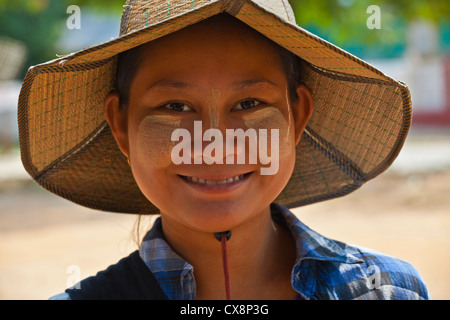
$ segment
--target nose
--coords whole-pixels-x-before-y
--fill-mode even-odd
[[[211,164],[220,162],[224,164],[229,163],[237,163],[236,159],[245,152],[245,147],[237,143],[237,139],[234,135],[231,139],[227,139],[227,130],[245,129],[243,121],[233,115],[230,111],[231,107],[226,105],[220,99],[220,92],[217,90],[210,93],[208,107],[203,109],[200,117],[201,123],[199,121],[193,130],[197,132],[194,139],[193,144],[194,153],[192,153],[194,163],[201,163],[200,156],[206,164]],[[201,134],[197,133],[201,130]],[[215,151],[211,152],[212,148]]]
[[[221,114],[220,110],[221,110],[220,106],[221,100],[221,94],[220,90],[214,89],[210,92],[208,99],[208,106],[207,110],[209,115],[205,118],[208,118],[208,127],[212,129],[219,129],[220,121],[221,116],[223,119],[223,114]]]
[[[216,129],[222,132],[222,133],[225,138],[226,129],[232,129],[243,128],[243,123],[238,118],[233,116],[231,110],[233,106],[228,105],[223,96],[220,90],[216,89],[212,89],[208,94],[207,102],[202,110],[201,115],[201,120],[203,124],[203,130],[212,129]]]

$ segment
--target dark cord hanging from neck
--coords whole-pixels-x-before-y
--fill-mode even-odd
[[[229,276],[228,263],[227,242],[231,237],[231,231],[224,231],[226,232],[222,232],[216,233],[214,234],[216,239],[221,242],[222,250],[222,256],[224,275],[225,280],[226,298],[227,300],[231,300],[230,285]]]

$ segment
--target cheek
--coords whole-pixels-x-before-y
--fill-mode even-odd
[[[256,111],[244,117],[245,125],[248,128],[252,128],[259,132],[259,129],[267,129],[267,142],[270,151],[272,149],[270,144],[272,140],[271,135],[274,131],[272,130],[277,130],[278,134],[278,139],[275,139],[279,146],[275,146],[275,150],[278,149],[280,159],[291,155],[295,145],[294,134],[291,130],[291,121],[290,110],[286,118],[279,109],[272,107],[268,107]]]
[[[170,116],[162,115],[152,115],[143,119],[138,128],[137,137],[135,147],[135,157],[139,164],[146,167],[151,167],[155,169],[164,168],[171,164],[171,152],[176,142],[172,142],[171,139],[172,134],[176,129],[180,127],[180,121]]]

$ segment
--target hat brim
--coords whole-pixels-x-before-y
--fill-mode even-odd
[[[86,207],[112,212],[147,214],[159,213],[158,209],[143,196],[136,183],[125,158],[121,153],[105,120],[103,112],[103,101],[113,88],[117,54],[172,33],[227,10],[221,0],[215,1],[113,40],[47,63],[31,68],[25,78],[19,100],[19,136],[23,166],[36,182],[53,193]],[[363,61],[249,0],[242,0],[240,9],[233,8],[233,15],[268,38],[299,56],[304,62],[304,82],[312,92],[315,106],[313,115],[297,147],[297,160],[291,179],[275,202],[291,208],[342,196],[355,190],[387,169],[401,150],[410,126],[412,114],[409,90],[403,83],[394,80]]]

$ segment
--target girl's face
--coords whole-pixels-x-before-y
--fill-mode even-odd
[[[107,98],[106,107],[114,105],[115,121],[106,113],[114,135],[125,155],[129,157],[133,174],[140,189],[151,202],[160,209],[163,219],[174,221],[192,229],[207,232],[230,230],[248,221],[266,209],[285,187],[292,173],[295,161],[295,147],[311,113],[312,105],[309,91],[303,86],[298,87],[299,101],[292,105],[289,100],[288,85],[279,56],[271,43],[253,30],[229,18],[217,18],[193,26],[155,41],[143,51],[140,64],[130,88],[127,117],[123,116],[117,110],[118,98],[114,97]],[[226,129],[254,129],[257,139],[246,143],[244,147],[236,141],[236,148],[226,150]],[[203,135],[208,128],[222,134],[223,141],[203,141]],[[258,161],[249,161],[251,154],[267,141],[267,156],[253,154]],[[185,129],[191,139],[172,139],[176,129]],[[174,156],[191,159],[190,163],[175,164]],[[246,154],[244,164],[238,164],[237,158],[242,151]],[[211,151],[213,142],[223,150],[223,154]],[[260,129],[267,129],[267,137],[259,135]],[[127,125],[119,126],[113,124],[124,120]],[[261,175],[263,167],[272,174]],[[201,121],[199,136],[197,121]],[[276,128],[278,139],[273,133]],[[214,157],[214,162],[207,155]]]

